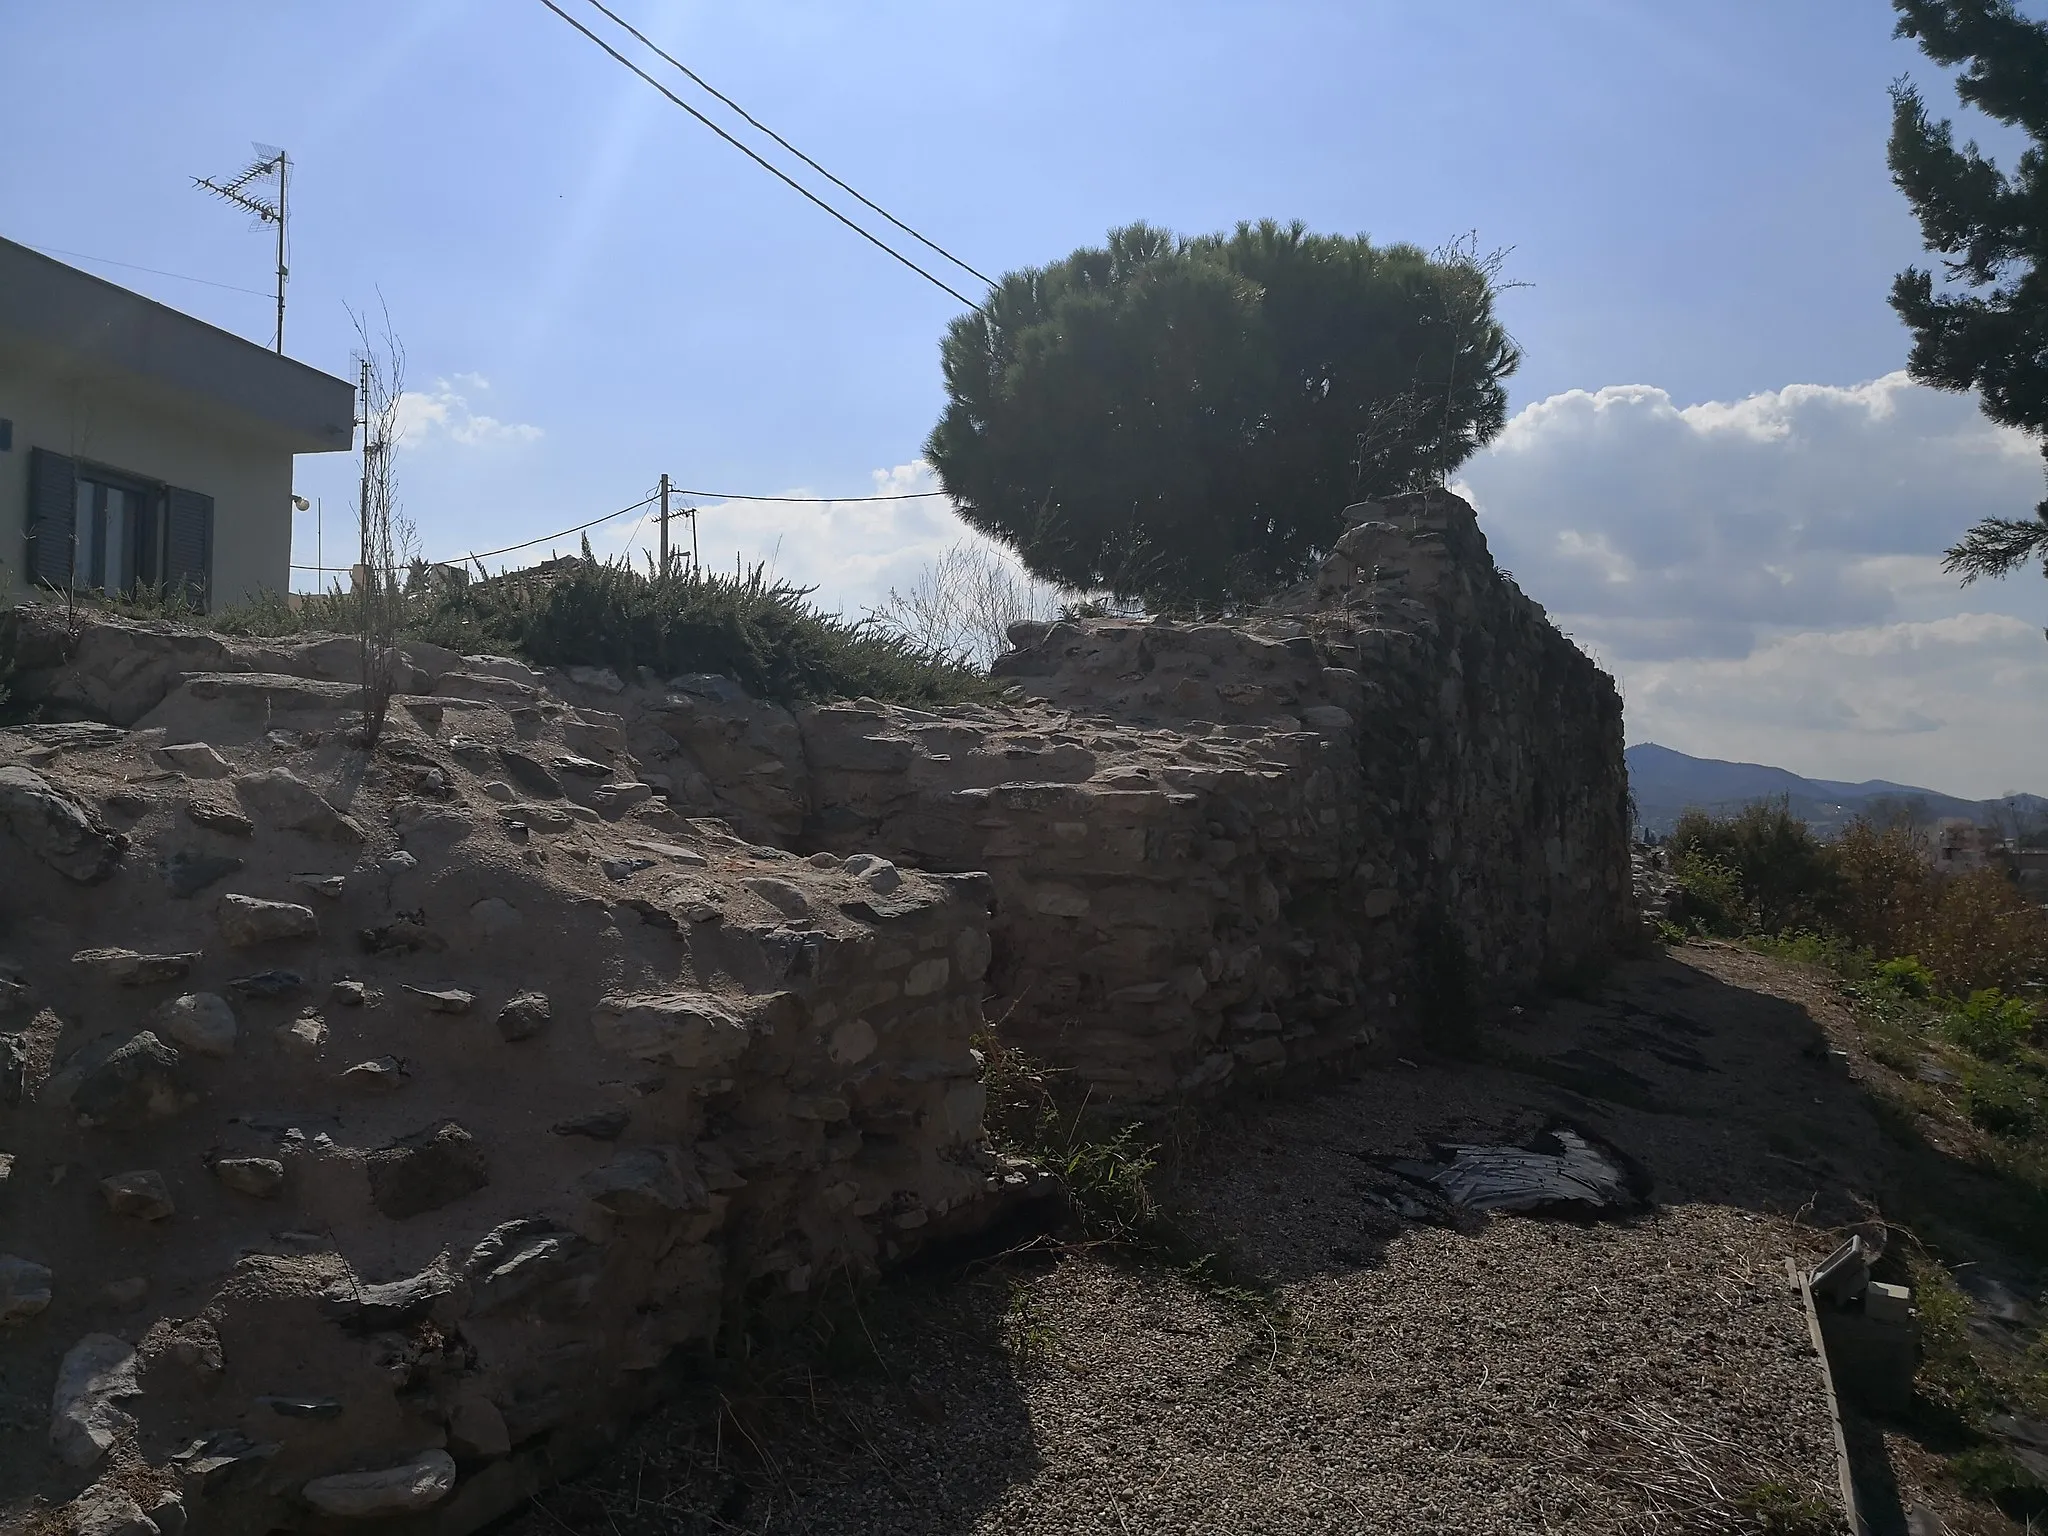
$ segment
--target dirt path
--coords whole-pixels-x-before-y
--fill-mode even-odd
[[[1206,1127],[1176,1187],[1192,1226],[1272,1286],[1265,1300],[1220,1293],[1173,1272],[1078,1252],[887,1288],[808,1370],[765,1371],[746,1390],[702,1388],[635,1436],[596,1476],[546,1495],[513,1532],[1107,1533],[1198,1532],[1570,1533],[1837,1529],[1834,1449],[1804,1321],[1783,1279],[1787,1255],[1808,1261],[1881,1194],[1885,1143],[1848,1058],[1829,1049],[1826,991],[1782,966],[1733,950],[1697,947],[1620,970],[1596,998],[1503,1018],[1489,1033],[1488,1062],[1399,1063],[1315,1093],[1239,1104]],[[1445,1223],[1404,1219],[1373,1197],[1391,1182],[1376,1160],[1449,1140],[1518,1141],[1560,1117],[1601,1135],[1639,1161],[1654,1182],[1656,1210],[1633,1221],[1590,1225],[1512,1217]]]

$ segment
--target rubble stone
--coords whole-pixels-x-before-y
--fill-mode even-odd
[[[300,905],[231,894],[222,898],[217,908],[217,920],[223,936],[232,946],[247,947],[272,942],[317,937],[319,932],[318,920],[310,908]]]
[[[476,1000],[474,994],[464,990],[452,988],[442,989],[425,989],[408,984],[403,989],[422,999],[429,1011],[457,1015],[469,1013]]]
[[[237,1022],[231,1005],[218,994],[202,992],[181,995],[156,1009],[154,1021],[174,1041],[200,1055],[226,1059],[234,1053],[238,1032]]]
[[[273,999],[293,994],[303,989],[305,980],[302,974],[293,970],[275,968],[230,979],[226,984],[229,990],[244,998]]]
[[[196,797],[186,804],[186,814],[196,825],[233,836],[251,837],[255,830],[255,822],[231,805],[210,797]]]
[[[289,771],[281,768],[237,777],[233,785],[242,801],[269,824],[312,837],[354,844],[364,841],[363,829],[355,820],[337,811],[318,791]]]
[[[159,1221],[174,1216],[176,1207],[161,1173],[154,1170],[135,1170],[109,1176],[100,1181],[100,1187],[109,1209],[116,1215],[147,1221]]]
[[[454,1488],[457,1472],[454,1460],[445,1451],[431,1450],[410,1463],[366,1472],[337,1474],[310,1480],[301,1488],[305,1502],[322,1515],[353,1519],[405,1514],[427,1509],[440,1502]]]
[[[173,1115],[186,1106],[186,1095],[180,1070],[180,1052],[164,1043],[153,1031],[143,1030],[121,1043],[76,1077],[69,1086],[69,1104],[87,1125],[127,1124]]]
[[[47,1267],[16,1255],[0,1253],[0,1326],[19,1323],[43,1311],[49,1306],[52,1295],[52,1274]]]
[[[160,1536],[160,1527],[147,1516],[132,1496],[116,1486],[97,1484],[80,1493],[63,1511],[71,1536]]]
[[[232,772],[230,765],[214,748],[202,741],[158,747],[150,755],[166,769],[189,779],[218,779],[228,777]]]
[[[237,857],[211,854],[189,849],[178,849],[157,860],[158,871],[173,896],[181,899],[190,897],[245,867],[245,861]]]
[[[119,1437],[134,1427],[133,1417],[113,1404],[140,1395],[136,1351],[120,1338],[104,1333],[85,1334],[66,1354],[60,1364],[52,1397],[51,1444],[68,1466],[82,1470],[98,1464]]]
[[[66,878],[80,884],[98,884],[111,876],[127,843],[126,837],[107,828],[78,798],[58,788],[33,769],[20,766],[0,766],[0,823],[37,857]]]
[[[344,1070],[340,1075],[343,1085],[353,1089],[386,1092],[400,1087],[408,1074],[399,1059],[388,1055],[358,1063]]]
[[[508,1041],[528,1039],[542,1031],[551,1020],[551,1004],[546,994],[536,991],[526,991],[513,996],[500,1009],[496,1017],[496,1025],[502,1037]]]
[[[279,1160],[267,1158],[220,1158],[212,1164],[212,1171],[223,1185],[238,1192],[265,1199],[274,1198],[282,1192],[285,1184],[285,1168]]]
[[[414,1133],[370,1155],[366,1163],[374,1205],[385,1215],[399,1221],[432,1211],[485,1187],[491,1181],[482,1149],[468,1131],[452,1120]]]
[[[752,1038],[747,1022],[733,1014],[717,997],[702,993],[678,992],[603,999],[593,1019],[593,1033],[600,1048],[641,1060],[695,1070],[728,1066],[744,1054]]]
[[[171,954],[144,954],[124,948],[99,948],[79,951],[71,957],[73,966],[94,973],[115,984],[126,986],[158,985],[184,978],[202,955],[198,952]]]

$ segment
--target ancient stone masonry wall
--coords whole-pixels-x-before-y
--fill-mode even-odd
[[[1632,931],[1620,700],[1610,681],[1493,567],[1470,507],[1445,493],[1350,509],[1351,525],[1317,578],[1261,619],[1227,625],[1098,621],[1019,625],[997,669],[1043,703],[998,715],[833,705],[798,712],[815,807],[804,837],[824,848],[875,848],[930,869],[988,869],[997,891],[990,1015],[1016,1040],[1110,1099],[1160,1100],[1419,1029],[1454,1027],[1460,1011],[1568,974],[1626,944]]]
[[[0,1353],[0,1528],[28,1516],[31,1489],[58,1505],[50,1529],[201,1530],[322,1529],[353,1511],[381,1514],[394,1530],[472,1530],[622,1427],[675,1347],[705,1344],[725,1318],[881,1265],[946,1226],[983,1219],[1029,1180],[985,1150],[977,1057],[990,896],[985,876],[904,872],[879,859],[803,858],[671,812],[635,774],[616,715],[565,705],[522,667],[481,661],[412,680],[437,691],[399,699],[383,744],[368,758],[345,745],[354,690],[343,681],[264,670],[181,670],[154,701],[147,632],[99,625],[83,638],[98,656],[126,655],[132,729],[62,723],[0,732]],[[199,661],[319,671],[327,657],[306,650],[214,652]]]
[[[0,1529],[35,1510],[7,1498],[34,1489],[57,1531],[325,1530],[374,1512],[394,1531],[469,1532],[593,1450],[649,1392],[670,1352],[706,1342],[739,1311],[886,1264],[935,1234],[970,1228],[1045,1185],[985,1146],[979,1037],[987,1030],[1062,1070],[1100,1106],[1146,1106],[1456,1027],[1463,1010],[1567,974],[1627,941],[1632,925],[1619,702],[1612,685],[1492,565],[1470,508],[1440,492],[1361,508],[1316,579],[1260,616],[1226,625],[1106,620],[1018,626],[997,671],[1016,685],[1009,703],[928,711],[857,701],[784,708],[719,677],[556,671],[408,646],[387,734],[373,754],[354,748],[357,646],[344,638],[268,645],[31,607],[10,613],[18,695],[42,704],[45,723],[0,734]]]

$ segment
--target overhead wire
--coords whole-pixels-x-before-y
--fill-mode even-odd
[[[832,497],[762,496],[689,489],[671,486],[671,495],[696,496],[722,501],[821,504],[885,502],[946,496],[946,492],[942,490],[911,493]]]
[[[651,512],[643,511],[642,515],[635,525],[623,552],[623,557],[630,565],[630,557],[641,533],[645,531]],[[658,497],[658,490],[650,494],[650,502]]]
[[[599,0],[586,0],[589,4],[752,126],[812,169],[899,229],[975,278],[994,287],[995,281],[895,216],[820,165],[708,82]]]
[[[524,549],[591,528],[641,509],[658,499],[658,493],[654,493],[627,507],[563,530],[499,549],[467,553],[461,558],[464,564]]]
[[[665,86],[595,32],[564,10],[555,0],[539,0],[544,6],[673,103],[805,198],[901,264],[977,313],[985,313],[982,307],[816,195]]]
[[[269,299],[275,297],[270,291],[256,290],[211,280],[67,250],[22,242],[28,248],[47,255],[68,257],[96,264],[116,267]]]
[[[631,505],[560,531],[494,550],[467,553],[454,560],[435,562],[445,564],[468,563],[521,550],[575,533],[579,533],[646,507],[659,498],[657,493],[652,493]],[[353,570],[355,567],[331,567],[298,565],[289,567],[294,570],[323,572]]]
[[[670,486],[671,496],[700,497],[719,502],[752,502],[817,505],[894,502],[946,496],[945,490],[841,497],[766,495],[757,496]],[[628,506],[571,527],[516,544],[482,552],[472,552],[439,564],[467,564],[539,545],[583,531],[651,506],[660,497],[657,491]],[[294,564],[288,567],[295,572],[338,573],[354,570],[354,566],[334,567]],[[648,518],[644,513],[633,534],[634,542],[644,529]],[[629,542],[627,552],[634,546]]]

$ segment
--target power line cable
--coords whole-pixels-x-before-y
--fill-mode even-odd
[[[643,512],[641,518],[637,521],[623,553],[623,557],[630,566],[630,558],[640,536],[646,529],[649,518],[653,514],[651,509]],[[650,501],[659,497],[658,490],[650,494]]]
[[[671,486],[671,495],[696,496],[722,501],[815,504],[887,502],[947,496],[947,492],[940,490],[914,493],[837,497],[761,496],[680,488]]]
[[[647,507],[657,498],[651,494],[630,506],[560,531],[499,549],[464,554],[459,559],[433,563],[448,564],[467,563],[518,551],[594,527]],[[292,570],[325,572],[351,570],[355,567],[334,567],[291,565]]]
[[[269,299],[274,296],[269,292],[249,289],[239,286],[96,256],[23,242],[28,248],[47,255],[64,256],[97,264],[111,266]]]
[[[638,502],[612,513],[566,529],[517,544],[489,551],[467,553],[462,558],[464,564],[524,549],[591,528],[646,507],[657,498],[651,494]]]
[[[759,131],[845,192],[898,228],[969,274],[993,288],[997,282],[908,225],[834,175],[750,114],[736,102],[718,90],[599,0],[587,0],[592,6]]]
[[[810,191],[670,90],[552,0],[540,0],[543,5],[672,102],[794,190],[860,236],[961,303],[981,314],[982,307],[894,248]]]
[[[924,492],[842,497],[761,496],[671,487],[671,496],[694,496],[722,502],[763,502],[816,505],[891,502],[947,496],[942,490]],[[499,549],[462,555],[459,562],[464,564],[525,549],[592,528],[647,507],[659,498],[658,491],[629,506],[563,530]],[[293,564],[291,570],[323,573],[351,571],[353,567],[333,567]],[[634,534],[644,531],[644,515]],[[437,563],[458,563],[452,560]],[[270,294],[258,294],[269,299]]]

